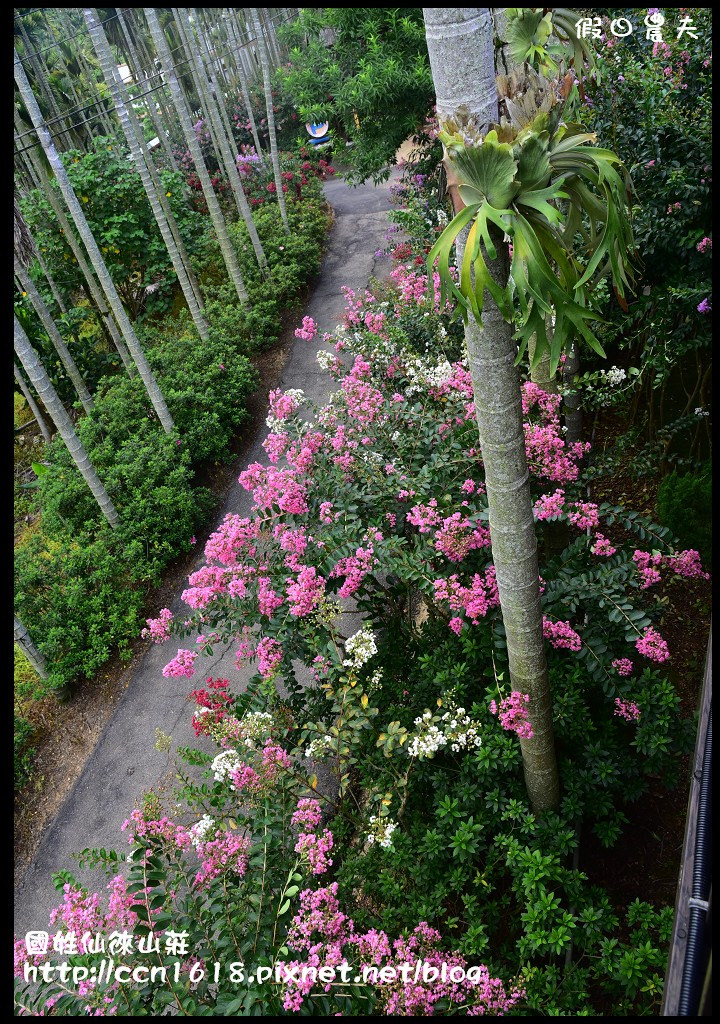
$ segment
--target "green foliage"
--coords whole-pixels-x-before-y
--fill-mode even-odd
[[[143,312],[158,313],[168,308],[173,286],[177,280],[169,257],[137,171],[125,147],[114,138],[97,137],[87,155],[73,149],[63,155],[63,161],[72,185],[82,205],[84,213],[130,318],[134,320]],[[67,292],[80,288],[82,276],[48,202],[42,191],[34,191],[22,202],[23,212],[52,275]],[[191,248],[204,220],[183,200],[180,176],[172,172],[161,171],[160,178],[179,228],[187,245]],[[149,295],[145,289],[152,285],[155,290]],[[60,191],[53,179],[52,187]]]
[[[226,281],[219,250],[209,230],[195,245],[203,282],[210,296],[205,307],[211,328],[209,341],[201,342],[185,308],[175,317],[154,318],[137,325],[139,337],[174,418],[176,430],[170,437],[159,427],[141,379],[120,373],[95,379],[93,413],[78,420],[76,430],[120,514],[121,526],[110,532],[93,497],[59,438],[47,448],[44,458],[49,467],[24,503],[42,512],[41,530],[19,546],[15,565],[16,608],[51,666],[49,688],[59,690],[80,676],[91,677],[117,647],[124,655],[141,625],[148,587],[158,583],[163,569],[181,552],[190,550],[190,536],[201,527],[214,503],[211,493],[193,481],[197,469],[228,459],[232,443],[247,418],[247,399],[259,379],[246,355],[270,346],[281,335],[283,312],[298,300],[309,277],[319,269],[329,219],[317,177],[311,175],[300,196],[292,195],[287,203],[292,235],[284,235],[276,202],[255,208],[255,222],[264,244],[271,274],[269,282],[260,274],[244,222],[229,224],[250,296],[249,307],[239,306],[233,287]],[[56,358],[47,360],[61,387],[65,381]],[[37,328],[33,337],[41,352],[50,342]],[[20,749],[29,751],[21,725]],[[22,764],[30,764],[30,753],[24,753]],[[20,314],[32,321],[19,302]]]
[[[348,8],[302,9],[299,16],[277,33],[290,48],[289,67],[280,69],[278,76],[282,89],[297,105],[302,123],[329,120],[331,132],[341,134],[354,144],[345,153],[351,168],[347,179],[358,183],[369,177],[378,182],[386,178],[400,144],[423,124],[432,105],[434,92],[429,64],[421,9]]]
[[[693,548],[699,551],[704,562],[710,564],[712,551],[712,489],[710,472],[708,465],[703,473],[681,475],[675,470],[663,479],[659,487],[657,503],[659,519],[679,540],[683,547]]]
[[[31,744],[33,730],[28,720],[14,712],[14,737],[13,741],[14,757],[14,787],[16,791],[21,788],[28,779],[30,775],[34,750]]]
[[[711,317],[706,311],[711,300],[711,219],[712,153],[710,10],[689,7],[683,11],[663,9],[668,22],[688,15],[695,27],[698,39],[666,33],[664,43],[652,44],[640,31],[610,47],[607,42],[595,59],[602,72],[602,86],[587,80],[583,119],[622,159],[629,170],[633,193],[633,231],[643,269],[635,297],[630,298],[629,317],[608,304],[598,335],[611,360],[640,368],[633,422],[653,448],[647,450],[644,464],[662,475],[675,463],[697,465],[709,455],[709,438],[692,417],[694,407],[707,412],[709,397]],[[604,19],[604,30],[612,17],[637,18],[636,9],[610,9]]]

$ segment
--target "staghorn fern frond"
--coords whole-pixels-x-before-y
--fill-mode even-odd
[[[533,369],[549,350],[552,373],[556,371],[563,349],[578,338],[599,354],[604,354],[588,323],[602,319],[592,304],[593,289],[609,273],[621,301],[634,277],[629,178],[619,158],[611,151],[592,145],[597,137],[578,124],[555,121],[556,106],[552,103],[529,121],[522,117],[524,124],[494,126],[483,138],[459,116],[445,125],[440,134],[465,207],[448,225],[428,254],[429,271],[437,260],[442,300],[455,298],[458,313],[467,321],[469,313],[480,323],[487,290],[507,320],[512,319],[514,303],[520,314],[518,360],[524,355],[531,337],[535,337]],[[495,259],[497,254],[492,234],[502,232],[514,243],[508,283],[503,287],[493,277],[484,258]],[[452,280],[449,268],[450,252],[462,230],[470,227],[458,284]],[[544,318],[552,313],[556,317],[551,341],[548,337]],[[513,87],[523,86],[517,75]],[[541,92],[530,86],[543,103]]]
[[[544,9],[523,9],[512,8],[506,9],[507,25],[507,40],[512,59],[518,64],[530,64],[548,77],[557,74],[560,64],[566,61],[568,47],[573,53],[568,63],[573,66],[579,79],[584,68],[593,71],[596,81],[600,82],[600,72],[596,62],[591,39],[578,34],[576,28],[581,15],[569,8],[554,8],[544,15]],[[560,41],[560,45],[549,41],[553,36]],[[557,64],[550,54],[558,58]]]

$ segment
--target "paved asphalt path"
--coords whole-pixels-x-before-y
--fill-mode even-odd
[[[163,679],[161,670],[180,646],[176,637],[164,644],[152,646],[137,667],[120,680],[126,690],[83,771],[41,843],[15,894],[15,933],[20,936],[30,929],[46,929],[50,909],[61,902],[51,882],[52,872],[68,868],[81,883],[100,893],[106,882],[102,872],[79,869],[71,855],[88,847],[123,850],[128,837],[120,828],[144,792],[162,785],[163,778],[172,778],[168,756],[155,748],[157,727],[172,737],[174,748],[180,745],[201,746],[192,732],[190,707],[184,699],[191,688],[212,674],[231,679],[231,690],[241,690],[250,673],[243,675],[234,668],[234,644],[211,659],[200,659],[194,679]],[[324,331],[331,331],[341,319],[344,306],[341,285],[363,290],[371,275],[386,277],[389,270],[386,260],[375,262],[374,253],[386,245],[387,212],[390,208],[388,182],[376,188],[368,183],[353,189],[337,178],[324,184],[326,197],[336,213],[321,274],[305,312],[319,324],[318,336],[311,342],[296,340],[278,386],[302,389],[313,402],[324,403],[331,395],[335,382],[319,368],[315,357]],[[230,512],[246,516],[250,511],[250,495],[235,483],[216,522]],[[267,460],[261,445],[268,431],[264,426],[247,455],[247,463]],[[178,594],[170,609],[176,614],[185,608]],[[181,645],[193,647],[191,638],[185,638]],[[205,563],[200,551],[195,568]]]

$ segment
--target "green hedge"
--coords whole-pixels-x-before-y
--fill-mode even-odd
[[[309,278],[318,271],[329,220],[319,183],[311,182],[300,203],[289,199],[290,237],[283,232],[277,204],[268,204],[253,211],[271,270],[267,279],[260,275],[244,223],[229,225],[251,300],[247,308],[238,306],[234,288],[227,282],[217,244],[208,231],[196,260],[207,296],[206,311],[211,328],[209,341],[200,341],[187,311],[157,322],[138,325],[138,332],[176,424],[174,432],[167,436],[158,424],[141,380],[120,374],[100,379],[94,395],[95,410],[78,421],[77,432],[120,514],[121,527],[111,531],[60,438],[46,448],[50,470],[39,479],[38,493],[43,526],[15,552],[16,610],[48,662],[50,688],[66,688],[75,678],[91,676],[116,649],[126,654],[141,628],[148,587],[159,582],[161,572],[179,552],[190,550],[190,537],[205,523],[215,500],[209,491],[193,483],[198,468],[228,458],[233,438],[247,417],[246,400],[259,379],[247,356],[272,344],[281,334],[283,311],[296,302]],[[17,752],[26,748],[28,733],[24,717],[18,718]],[[27,775],[27,757],[18,756],[20,777]]]

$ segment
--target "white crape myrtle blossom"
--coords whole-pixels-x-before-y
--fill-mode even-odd
[[[270,734],[273,724],[273,716],[269,712],[250,712],[245,715],[240,723],[238,731],[238,739],[243,742],[246,747],[251,748],[255,748],[257,742],[265,740]]]
[[[374,634],[368,626],[364,627],[345,641],[345,652],[351,656],[343,661],[344,667],[359,668],[367,662],[377,651]]]
[[[336,745],[336,741],[330,734],[325,734],[324,736],[315,738],[309,743],[305,751],[305,757],[316,759],[321,759],[328,754],[333,752]]]
[[[231,772],[241,769],[241,762],[237,754],[234,750],[226,749],[218,754],[212,762],[211,767],[216,781],[223,782],[229,779]]]
[[[462,707],[452,707],[441,715],[434,715],[428,710],[414,720],[416,728],[407,748],[408,756],[413,757],[431,759],[437,751],[449,745],[452,751],[457,752],[462,749],[480,746],[482,741],[477,726]]]
[[[284,430],[284,421],[270,414],[266,418],[266,425],[272,434],[282,433]]]
[[[188,830],[191,837],[191,842],[196,849],[204,842],[209,834],[215,831],[215,820],[207,814],[204,814],[202,818],[193,826]]]
[[[622,383],[622,381],[626,379],[626,371],[613,365],[608,371],[602,371],[608,383],[613,386],[616,386]]]
[[[335,355],[327,350],[321,348],[316,355],[316,360],[318,364],[323,371],[327,371],[335,367],[338,361]]]
[[[436,751],[447,744],[447,740],[444,734],[433,721],[434,717],[429,710],[421,716],[415,718],[414,723],[417,728],[416,734],[409,744],[407,750],[408,756],[422,758],[432,758]]]
[[[706,410],[701,407],[697,407],[694,411],[694,414],[699,417],[709,417],[710,414],[708,410]]]
[[[368,821],[371,829],[367,836],[367,842],[371,845],[376,844],[383,848],[388,849],[392,847],[392,835],[398,826],[391,818],[380,818],[373,814]]]
[[[462,707],[458,707],[444,713],[441,718],[446,739],[450,744],[452,750],[456,752],[463,748],[481,746],[481,740],[476,726]]]
[[[439,363],[426,359],[409,357],[405,361],[405,373],[411,384],[405,389],[408,396],[426,391],[428,387],[438,387],[443,385],[452,377],[453,369],[448,360],[443,360]]]

